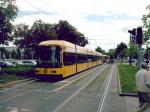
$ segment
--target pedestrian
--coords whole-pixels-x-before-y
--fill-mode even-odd
[[[136,84],[139,100],[139,110],[136,112],[143,112],[148,108],[150,107],[150,99],[149,95],[150,91],[150,75],[149,68],[146,64],[143,64],[142,63],[141,68],[136,74]]]

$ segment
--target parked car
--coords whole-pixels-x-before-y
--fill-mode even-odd
[[[36,65],[37,64],[36,61],[30,60],[24,60],[26,61],[22,61],[23,65]]]
[[[18,61],[11,61],[10,63],[14,64],[15,65],[24,65],[22,62]]]
[[[0,67],[11,67],[16,66],[16,65],[6,61],[0,61]]]
[[[144,61],[147,65],[149,62],[149,60],[148,59],[144,59]]]

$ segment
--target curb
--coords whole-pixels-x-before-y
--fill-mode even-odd
[[[19,80],[13,81],[6,83],[5,83],[1,85],[0,84],[0,88],[3,87],[14,85],[22,83],[28,81],[33,80],[31,79],[26,79],[22,80]]]
[[[123,93],[121,89],[120,79],[118,71],[118,65],[117,67],[117,76],[118,84],[118,88],[119,96],[126,96],[137,97],[139,96],[135,93]]]

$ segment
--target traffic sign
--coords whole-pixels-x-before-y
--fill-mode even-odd
[[[136,44],[136,36],[132,35],[130,35],[130,43],[132,44]]]

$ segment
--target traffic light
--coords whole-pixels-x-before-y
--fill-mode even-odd
[[[128,31],[130,34],[130,42],[133,44],[142,44],[142,28],[140,27],[136,28],[132,29],[134,30],[128,30]]]
[[[136,36],[136,29],[135,28],[132,30],[128,30],[128,31],[131,35]]]
[[[135,28],[132,30],[128,30],[128,31],[130,34],[130,43],[135,44],[136,44],[136,29]]]
[[[137,30],[136,33],[136,43],[138,44],[142,44],[142,29],[143,28],[139,27],[135,30]]]

